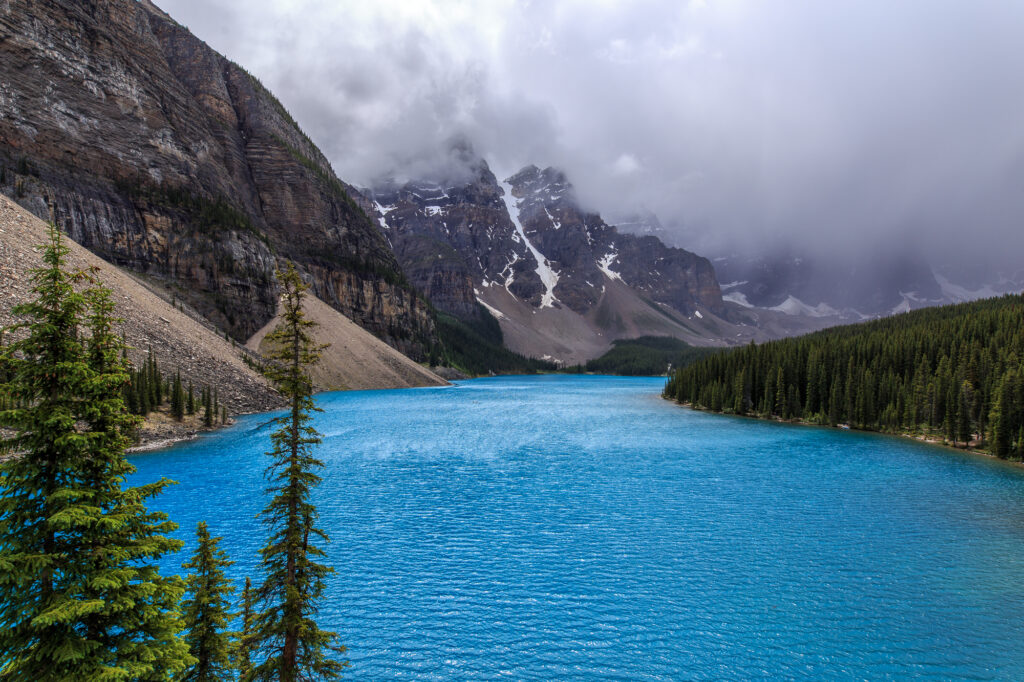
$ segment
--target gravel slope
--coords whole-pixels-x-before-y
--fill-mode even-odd
[[[445,385],[447,382],[389,346],[310,293],[304,300],[304,308],[308,318],[320,325],[313,330],[313,337],[321,344],[330,344],[323,350],[320,362],[311,369],[314,382],[319,390],[353,390]],[[265,337],[279,321],[277,316],[248,340],[246,346],[253,351],[265,351]]]
[[[263,377],[246,365],[239,350],[200,321],[177,309],[141,282],[68,239],[69,263],[74,268],[97,267],[99,279],[113,292],[117,316],[123,318],[120,328],[131,349],[130,356],[134,363],[141,361],[151,347],[165,376],[178,370],[198,386],[217,386],[221,401],[231,414],[265,411],[281,405],[280,398]],[[41,254],[35,247],[47,240],[47,225],[6,197],[0,198],[0,326],[15,322],[11,312],[12,307],[31,298],[31,269],[42,265]]]

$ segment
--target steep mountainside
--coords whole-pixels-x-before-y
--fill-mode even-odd
[[[179,371],[198,386],[218,387],[221,402],[233,414],[263,411],[280,407],[284,402],[262,376],[249,367],[243,360],[241,351],[216,331],[159,295],[133,277],[74,243],[69,243],[68,265],[76,269],[97,268],[98,279],[112,291],[116,316],[122,319],[119,330],[131,348],[130,359],[139,366],[150,348],[154,351],[164,374]],[[4,197],[0,199],[0,327],[19,321],[11,314],[14,306],[32,299],[31,269],[43,266],[42,258],[37,246],[47,241],[47,225],[40,220]]]
[[[364,209],[375,214],[410,279],[442,310],[468,321],[490,313],[499,319],[506,344],[518,353],[573,364],[601,355],[615,339],[649,335],[677,337],[695,345],[727,345],[792,333],[792,328],[777,328],[776,315],[762,311],[754,313],[723,301],[711,262],[686,250],[668,247],[656,237],[622,233],[579,205],[571,184],[560,171],[529,166],[500,183],[482,159],[462,148],[462,161],[470,171],[469,178],[447,183],[410,182],[403,185],[385,184],[365,191]]]
[[[277,257],[293,258],[307,276],[317,296],[400,350],[420,357],[434,340],[434,326],[427,306],[412,290],[381,233],[350,197],[351,188],[337,180],[325,158],[270,93],[243,69],[218,54],[146,0],[10,0],[0,3],[0,189],[42,217],[51,217],[78,242],[106,259],[176,287],[177,294],[238,340],[245,340],[273,317],[275,304],[273,272]]]
[[[310,331],[316,343],[328,345],[321,352],[320,360],[310,370],[314,385],[320,390],[362,390],[447,385],[446,381],[384,343],[314,296],[308,296],[304,302],[304,311],[308,319],[318,324]],[[280,321],[280,316],[276,317],[247,341],[246,346],[251,350],[264,353],[268,350],[266,337]]]
[[[222,403],[234,414],[263,411],[279,407],[284,403],[268,382],[245,361],[246,352],[225,338],[194,311],[162,292],[71,242],[70,266],[79,269],[97,267],[99,279],[112,290],[117,316],[123,320],[119,329],[132,349],[130,357],[138,366],[152,347],[164,372],[182,371],[183,376],[202,386],[217,386]],[[442,385],[446,382],[387,345],[314,297],[308,301],[307,314],[321,325],[314,333],[321,343],[329,343],[313,373],[316,390],[376,389]],[[0,327],[13,323],[12,307],[31,298],[30,270],[43,264],[36,246],[47,241],[47,225],[8,199],[0,197],[0,322]],[[253,352],[270,328],[263,328],[249,342]],[[252,353],[250,362],[258,362],[258,357]]]

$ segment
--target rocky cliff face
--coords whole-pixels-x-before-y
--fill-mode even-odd
[[[499,318],[508,343],[519,352],[573,362],[598,354],[615,338],[647,334],[676,335],[694,342],[722,342],[722,333],[701,330],[701,315],[728,315],[711,265],[707,260],[681,249],[668,247],[656,237],[621,234],[597,215],[580,207],[571,184],[560,171],[529,166],[501,183],[484,162],[467,148],[460,151],[469,176],[447,183],[410,182],[403,185],[389,183],[364,191],[363,208],[375,214],[408,276],[441,309],[467,321],[489,312]]]
[[[580,209],[572,186],[561,171],[550,168],[542,170],[531,165],[508,179],[505,186],[514,201],[510,201],[511,211],[518,214],[525,236],[537,250],[547,258],[551,269],[558,277],[551,294],[577,312],[585,312],[598,301],[604,278],[619,279],[657,303],[663,303],[686,315],[692,314],[700,307],[716,313],[724,312],[721,295],[713,267],[708,260],[682,249],[669,247],[656,237],[620,233],[615,227],[607,225],[599,215]]]
[[[563,306],[583,315],[598,303],[606,280],[619,280],[653,300],[688,315],[702,307],[717,313],[723,310],[722,296],[710,261],[681,249],[668,247],[655,237],[623,234],[579,206],[571,185],[560,171],[529,166],[500,184],[483,160],[474,161],[472,180],[452,186],[419,182],[386,185],[366,191],[366,210],[375,211],[401,262],[416,285],[424,290],[438,307],[459,316],[475,314],[473,291],[497,286],[537,308]]]
[[[454,185],[420,182],[410,182],[400,186],[392,182],[364,192],[365,210],[376,215],[402,266],[416,287],[423,291],[438,308],[464,319],[471,319],[481,314],[473,289],[490,280],[506,282],[515,295],[527,299],[535,297],[542,287],[534,271],[536,265],[528,249],[518,237],[503,200],[503,193],[494,175],[482,160],[473,160],[469,179]]]
[[[52,218],[77,241],[111,261],[164,282],[234,337],[244,340],[273,316],[276,298],[273,271],[279,258],[293,259],[305,273],[317,296],[400,350],[419,357],[435,335],[427,306],[407,282],[383,235],[350,196],[351,188],[337,179],[327,161],[279,103],[255,78],[210,48],[145,0],[6,0],[0,4],[0,188],[41,217]]]

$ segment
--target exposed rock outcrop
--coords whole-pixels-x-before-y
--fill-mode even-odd
[[[212,321],[240,341],[246,339],[273,317],[276,298],[273,271],[278,258],[294,259],[307,276],[317,296],[403,352],[420,357],[435,335],[429,308],[407,282],[384,237],[350,196],[351,188],[338,180],[327,161],[276,99],[251,75],[213,50],[148,2],[129,0],[7,0],[0,7],[0,189],[42,217],[54,219],[76,241],[114,263],[164,281]]]
[[[243,351],[210,327],[125,272],[78,245],[71,243],[67,263],[72,269],[96,268],[96,276],[112,293],[116,316],[122,320],[117,327],[131,348],[129,358],[138,366],[152,348],[165,375],[178,371],[198,386],[217,387],[221,403],[233,414],[267,411],[281,406],[285,403],[264,378],[243,360]],[[33,299],[31,269],[43,266],[41,252],[35,247],[47,241],[47,225],[5,197],[0,197],[0,308],[0,327],[20,321],[12,315],[13,306]]]
[[[648,334],[671,335],[704,345],[734,342],[751,334],[709,327],[712,315],[728,316],[732,311],[722,300],[713,268],[708,260],[681,249],[668,247],[656,237],[623,234],[580,206],[571,184],[559,170],[528,167],[500,183],[484,161],[464,145],[456,148],[469,175],[453,182],[385,183],[363,192],[362,207],[376,216],[408,276],[440,309],[467,321],[491,313],[499,319],[508,347],[525,354],[573,363],[601,354],[616,339]]]

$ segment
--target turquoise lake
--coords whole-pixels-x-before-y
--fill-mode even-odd
[[[692,412],[660,399],[663,379],[545,376],[478,379],[443,388],[333,393],[318,396],[323,484],[316,493],[321,525],[332,537],[327,559],[336,568],[320,616],[321,625],[338,631],[352,661],[345,680],[613,679],[1024,679],[1024,469],[892,437],[771,423]],[[176,573],[193,550],[195,524],[205,519],[235,563],[232,578],[257,577],[257,550],[264,541],[264,528],[254,517],[265,504],[263,472],[269,440],[268,415],[252,415],[230,428],[166,450],[134,456],[137,483],[167,476],[179,482],[153,503],[180,524],[186,549],[163,565]]]

